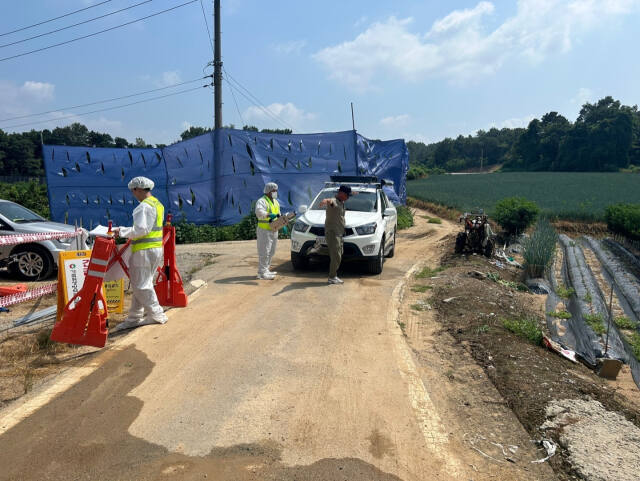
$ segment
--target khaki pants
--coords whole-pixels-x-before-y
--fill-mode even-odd
[[[329,278],[337,277],[337,271],[340,266],[343,252],[343,241],[342,234],[338,234],[337,232],[327,231],[325,235],[330,257],[330,263]]]

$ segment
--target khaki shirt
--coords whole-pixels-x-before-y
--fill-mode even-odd
[[[345,207],[344,203],[335,198],[329,200],[326,206],[325,231],[329,231],[337,233],[340,235],[344,235],[345,225]]]

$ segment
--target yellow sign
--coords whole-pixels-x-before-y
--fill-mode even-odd
[[[123,313],[124,295],[124,279],[117,279],[119,280],[107,281],[104,282],[104,290],[108,309],[110,312]]]

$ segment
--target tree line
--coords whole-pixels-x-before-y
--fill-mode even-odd
[[[47,129],[40,131],[33,130],[20,133],[7,133],[0,129],[0,176],[39,177],[44,176],[44,168],[42,154],[42,144],[55,145],[80,146],[114,148],[150,148],[155,147],[138,136],[133,143],[122,137],[113,137],[109,134],[90,130],[84,125],[80,123],[74,123],[64,127],[59,127],[52,130]],[[191,126],[180,134],[181,141],[209,132],[213,129],[203,127]],[[289,129],[263,129],[260,132],[289,134],[293,132]],[[259,131],[255,126],[245,125],[242,130]],[[167,146],[164,144],[155,144],[156,149]],[[224,127],[235,128],[233,124]]]
[[[574,123],[556,112],[549,112],[540,119],[533,119],[526,128],[480,130],[473,136],[459,136],[455,139],[447,138],[439,142],[428,144],[408,141],[410,168],[409,178],[417,178],[438,169],[446,171],[460,171],[501,165],[503,171],[614,171],[634,165],[640,165],[640,113],[637,106],[626,106],[608,96],[592,104],[584,103]]]

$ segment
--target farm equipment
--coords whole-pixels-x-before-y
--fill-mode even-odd
[[[456,238],[455,249],[455,253],[462,253],[468,251],[475,253],[484,254],[487,258],[493,255],[495,244],[495,237],[488,220],[488,216],[481,210],[474,212],[467,212],[459,218],[459,222],[464,222],[464,231],[459,233]]]

